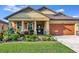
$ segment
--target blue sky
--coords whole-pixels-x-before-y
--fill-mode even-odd
[[[62,12],[67,15],[75,17],[79,17],[79,5],[45,5],[47,7],[52,10],[54,10],[58,12]],[[27,7],[27,5],[0,5],[0,19],[2,19],[3,21],[4,17],[5,17],[23,8]],[[44,6],[44,5],[29,5],[33,8],[38,9]]]

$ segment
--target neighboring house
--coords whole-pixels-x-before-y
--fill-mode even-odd
[[[60,12],[59,13],[49,9],[45,7],[39,8],[41,9],[36,10],[30,7],[26,7],[28,8],[25,8],[8,16],[4,19],[8,19],[9,21],[9,26],[13,25],[12,26],[16,32],[17,29],[20,29],[22,31],[28,31],[30,29],[34,30],[34,34],[45,34],[60,35],[75,35],[76,34],[78,30],[78,26],[79,20],[78,18],[71,17],[64,14]]]
[[[7,30],[8,27],[8,23],[4,21],[0,20],[0,33]]]

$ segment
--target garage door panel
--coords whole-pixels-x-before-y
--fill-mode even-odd
[[[50,34],[59,35],[74,35],[74,33],[75,29],[74,31],[75,25],[73,24],[50,24]]]
[[[63,30],[63,35],[73,35],[75,33],[72,31],[70,31],[66,29],[67,30]]]
[[[59,24],[50,24],[50,34],[57,35],[62,35],[63,33],[62,28],[63,30],[63,28],[61,24],[57,25]]]
[[[64,27],[65,29],[74,30],[74,25],[66,25],[68,24],[64,25]]]
[[[74,33],[75,29],[74,31],[75,25],[73,24],[68,24],[64,25],[64,27],[63,34],[66,35],[74,35]]]

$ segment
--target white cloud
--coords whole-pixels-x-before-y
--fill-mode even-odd
[[[64,12],[64,9],[57,9],[59,10],[55,10],[58,12]]]
[[[3,9],[6,11],[15,12],[21,9],[22,8],[26,7],[24,6],[17,7],[16,5],[8,5]]]
[[[74,16],[72,17],[79,18],[79,16]]]
[[[20,8],[24,8],[28,6],[27,5],[24,5],[20,6]]]

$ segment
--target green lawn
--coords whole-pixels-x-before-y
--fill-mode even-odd
[[[18,53],[16,52],[21,53],[70,53],[74,52],[74,51],[63,45],[57,42],[51,42],[53,41],[49,42],[16,42],[2,43],[0,45],[0,52],[9,53],[13,52],[14,53]]]

